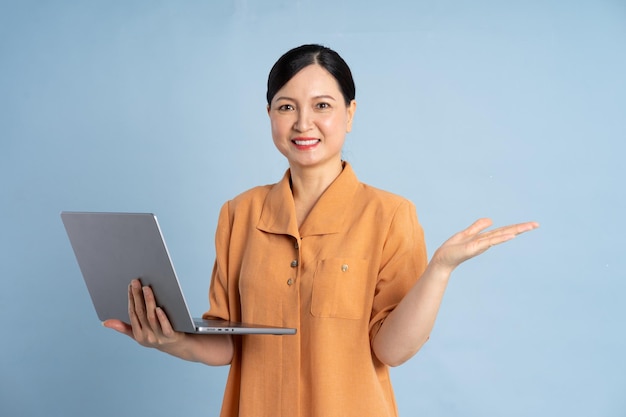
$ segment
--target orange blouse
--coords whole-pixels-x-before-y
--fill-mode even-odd
[[[297,334],[288,336],[248,335],[235,337],[235,351],[225,391],[221,417],[324,417],[343,416],[374,417],[397,416],[397,409],[387,367],[376,358],[371,348],[371,342],[382,322],[419,278],[426,266],[427,260],[424,238],[413,204],[406,199],[359,182],[350,165],[345,162],[343,171],[321,197],[298,230],[288,171],[279,183],[251,189],[225,204],[221,209],[216,235],[216,257],[209,294],[210,309],[204,316],[231,320],[297,328]]]

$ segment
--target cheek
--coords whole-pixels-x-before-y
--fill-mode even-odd
[[[342,135],[346,133],[347,123],[347,119],[342,115],[333,115],[332,117],[326,118],[320,121],[318,125],[321,129],[325,131],[327,135]]]
[[[274,117],[270,119],[271,130],[273,138],[278,139],[283,136],[290,131],[289,122],[286,118]]]
[[[285,151],[286,153],[287,146],[286,141],[289,136],[289,130],[290,129],[286,128],[285,120],[277,119],[273,118],[270,123],[271,129],[272,138],[274,146],[278,149],[280,153],[286,156]]]

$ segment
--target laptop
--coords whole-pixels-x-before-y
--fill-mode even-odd
[[[281,335],[296,334],[296,329],[290,328],[195,318],[191,316],[155,215],[148,213],[63,212],[61,217],[82,274],[97,314],[100,320],[117,319],[130,324],[128,313],[128,287],[132,279],[139,278],[142,284],[150,286],[155,294],[157,305],[163,308],[175,330],[187,333],[220,334],[224,333],[239,334],[268,334]]]

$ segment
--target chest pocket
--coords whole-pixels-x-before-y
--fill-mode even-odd
[[[368,298],[369,288],[367,265],[366,259],[342,258],[332,258],[319,261],[313,278],[311,312],[313,316],[324,318],[334,318],[357,319],[362,318],[371,307],[371,297]]]

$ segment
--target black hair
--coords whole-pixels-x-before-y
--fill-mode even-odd
[[[266,98],[269,106],[275,94],[295,75],[301,70],[306,67],[313,64],[319,65],[325,69],[336,79],[347,106],[355,97],[355,86],[351,71],[347,64],[339,54],[330,48],[314,44],[307,44],[291,49],[279,58],[270,71],[267,84],[267,91]]]

